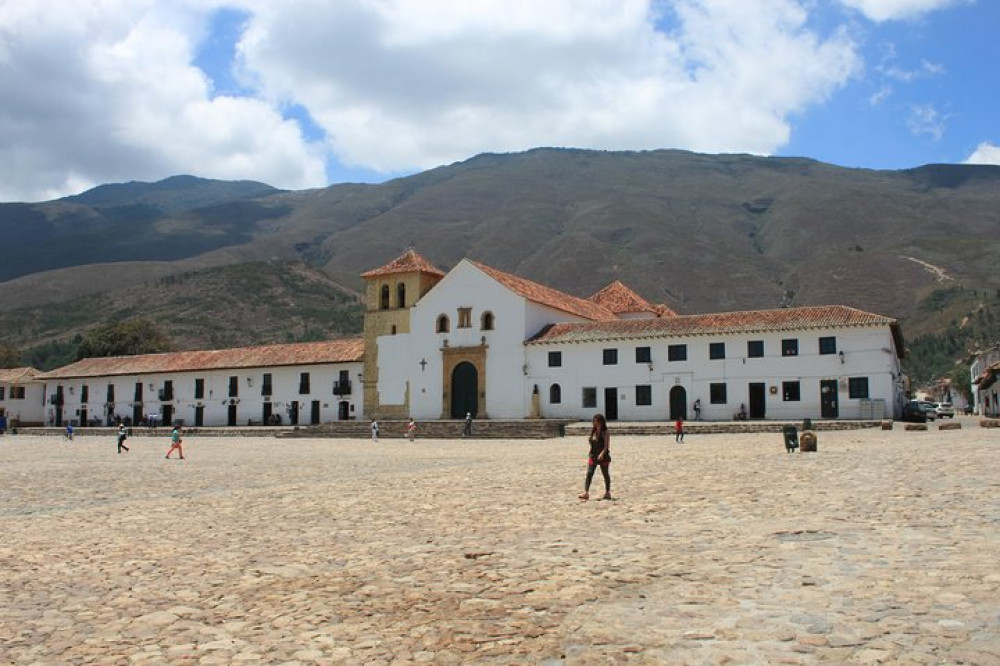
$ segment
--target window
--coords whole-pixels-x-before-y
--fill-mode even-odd
[[[562,355],[561,351],[549,351],[548,354],[548,367],[562,367]]]
[[[709,344],[709,358],[712,360],[725,359],[725,343],[721,342],[717,342]]]
[[[747,346],[747,355],[752,358],[757,357],[764,357],[764,345],[763,341],[758,340],[756,341],[748,341]]]
[[[300,375],[299,390],[299,394],[310,394],[310,373],[306,372],[302,372]]]
[[[83,405],[89,402],[89,386],[84,384],[81,388],[81,396],[80,401]]]
[[[837,353],[836,337],[832,336],[827,337],[819,337],[819,354],[824,355],[831,355]]]
[[[173,400],[173,385],[172,380],[165,380],[163,387],[160,392],[160,401],[168,401]]]
[[[635,351],[635,359],[636,363],[651,363],[651,348],[647,346],[648,347],[637,347]]]
[[[143,390],[143,385],[140,381],[135,384],[134,397],[134,401],[138,402],[142,402]]]
[[[204,399],[204,394],[205,380],[202,378],[196,378],[194,388],[194,398],[198,400]]]
[[[652,404],[652,400],[651,385],[637,385],[635,388],[635,404],[638,406],[648,406]]]
[[[399,283],[397,286],[397,308],[406,308],[406,287],[404,283]]]
[[[586,387],[582,389],[582,406],[585,408],[597,408],[597,389],[592,387]]]
[[[727,404],[727,383],[711,383],[709,387],[710,399],[710,404]]]
[[[436,333],[448,333],[450,330],[450,320],[446,314],[440,314],[437,319],[436,328]]]
[[[106,394],[106,403],[115,403],[115,388],[114,384],[108,384]]]
[[[618,349],[603,349],[603,365],[616,365],[618,362]]]
[[[21,400],[25,399],[25,386],[10,386],[10,400]]]
[[[389,309],[390,290],[388,285],[382,285],[380,292],[380,309]]]
[[[788,402],[793,401],[795,402],[800,401],[800,381],[789,381],[782,383],[782,400]]]
[[[230,376],[229,379],[229,386],[228,393],[229,397],[237,397],[238,395],[239,380],[238,376]]]
[[[471,314],[472,308],[467,307],[463,308],[458,308],[458,328],[471,328]]]
[[[856,399],[865,399],[869,398],[869,381],[868,377],[853,377],[855,378],[848,378],[849,398]]]
[[[549,400],[550,404],[561,404],[561,388],[559,384],[554,384],[550,386],[549,393]]]
[[[2,386],[0,386],[0,401],[5,400],[5,391],[6,387]]]
[[[494,316],[491,312],[487,311],[482,314],[481,320],[481,330],[486,331],[490,331],[494,330]]]
[[[683,344],[677,345],[668,345],[668,361],[672,362],[677,361],[687,361],[687,345]]]
[[[261,396],[271,396],[273,393],[273,378],[271,373],[264,373],[262,377]]]
[[[781,343],[781,348],[782,356],[794,356],[798,355],[798,339],[783,339]]]

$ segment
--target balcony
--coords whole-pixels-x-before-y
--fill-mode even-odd
[[[50,404],[54,406],[62,406],[64,403],[64,399],[63,394],[59,393],[50,394],[49,399]]]
[[[172,389],[160,389],[158,392],[158,398],[160,402],[164,402],[173,400],[173,393]]]
[[[333,394],[339,396],[344,396],[351,395],[352,391],[352,382],[349,380],[340,380],[333,383]]]

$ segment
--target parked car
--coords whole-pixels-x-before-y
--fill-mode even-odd
[[[918,401],[921,408],[925,411],[926,415],[926,419],[933,421],[938,417],[936,403],[931,402],[927,401]]]
[[[919,401],[913,400],[903,403],[902,410],[901,420],[908,422],[925,423],[927,420],[927,413]]]
[[[939,402],[935,403],[936,413],[939,418],[955,418],[955,410],[951,402]]]

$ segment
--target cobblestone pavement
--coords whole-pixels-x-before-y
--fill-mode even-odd
[[[133,438],[131,453],[116,455],[114,439],[2,436],[0,450],[0,664],[196,664],[311,663],[560,664],[1000,664],[1000,432],[978,428],[970,419],[960,431],[856,431],[820,433],[818,454],[785,454],[780,434],[686,437],[623,437],[612,440],[615,501],[579,501],[587,444],[580,438],[540,441],[419,441],[211,439],[185,441],[186,461],[164,460],[168,440]],[[604,490],[598,473],[592,495]]]

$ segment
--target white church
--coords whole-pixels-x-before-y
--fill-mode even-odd
[[[899,362],[904,345],[895,319],[839,305],[679,316],[662,305],[651,304],[617,281],[589,298],[579,298],[465,258],[445,274],[412,249],[386,265],[365,273],[366,303],[363,338],[236,349],[170,353],[85,360],[32,377],[45,384],[41,418],[48,424],[107,424],[119,419],[204,426],[301,425],[368,418],[433,420],[463,418],[468,412],[478,419],[586,419],[601,411],[611,420],[662,421],[699,416],[704,420],[761,419],[876,419],[898,417],[904,394]]]

